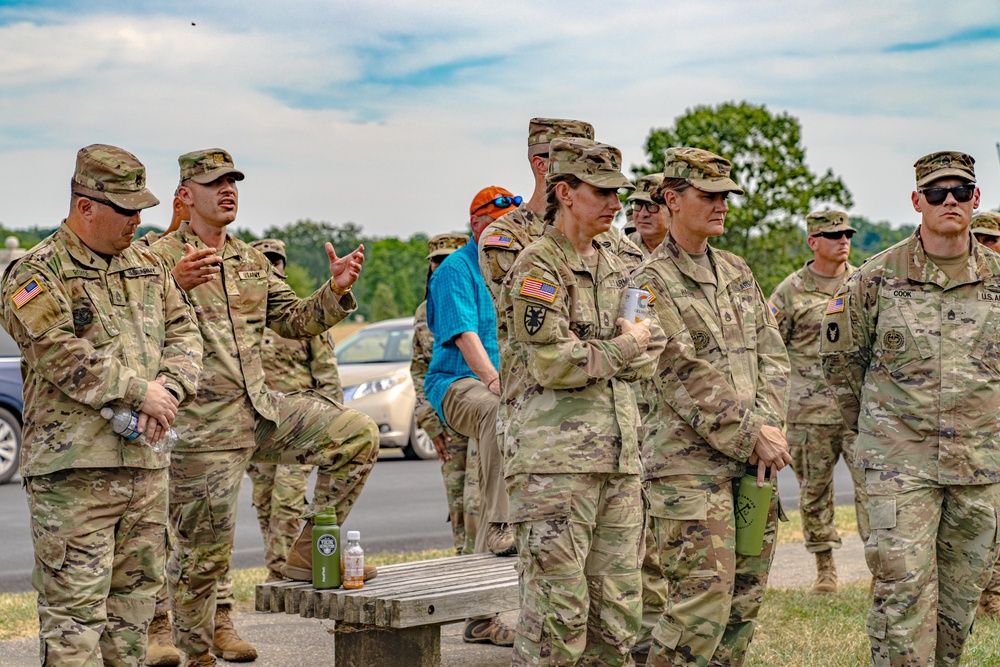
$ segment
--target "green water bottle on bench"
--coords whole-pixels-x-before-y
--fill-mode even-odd
[[[757,485],[757,465],[748,465],[743,476],[739,482],[735,502],[736,536],[736,553],[745,556],[761,556],[773,489],[770,479],[770,468],[767,472],[763,487]]]
[[[342,587],[340,526],[338,525],[335,511],[330,508],[315,514],[312,535],[313,550],[312,557],[312,581],[314,589],[332,589]]]

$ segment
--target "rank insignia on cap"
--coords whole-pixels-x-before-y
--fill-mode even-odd
[[[770,300],[767,303],[769,308],[771,312],[774,317],[777,317],[780,312],[780,308],[779,310]]]
[[[558,290],[558,286],[547,282],[531,278],[525,278],[519,293],[521,295],[537,298],[550,303],[554,302]]]
[[[36,296],[44,291],[37,279],[32,279],[23,286],[13,295],[12,300],[14,304],[18,309],[28,302]]]
[[[831,314],[840,313],[844,311],[844,297],[837,297],[829,302],[825,312],[825,314]]]
[[[501,247],[509,247],[512,243],[513,239],[511,237],[503,235],[488,235],[483,244],[484,246]]]
[[[655,292],[651,288],[648,283],[641,286],[641,288],[650,294],[650,296],[647,301],[647,304],[651,304],[655,301],[657,297]]]

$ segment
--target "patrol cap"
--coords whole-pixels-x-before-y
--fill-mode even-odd
[[[663,182],[663,175],[658,173],[643,176],[635,181],[635,192],[628,197],[628,201],[643,201],[653,203],[649,192],[656,186]]]
[[[732,166],[730,161],[706,150],[692,147],[673,147],[666,150],[663,174],[664,179],[683,179],[699,190],[710,193],[723,192],[734,192],[741,195],[745,192],[730,177]]]
[[[191,180],[200,184],[207,184],[225,175],[232,174],[235,179],[241,182],[245,177],[243,173],[235,168],[231,155],[225,150],[218,148],[213,148],[194,151],[181,155],[178,159],[180,167],[180,181]]]
[[[557,137],[575,137],[594,140],[594,127],[589,123],[577,120],[552,118],[532,118],[529,122],[528,147],[543,144],[548,144]]]
[[[442,259],[453,252],[466,245],[468,241],[468,236],[454,233],[444,233],[436,235],[428,240],[428,245],[429,253],[426,259]]]
[[[855,232],[858,231],[849,224],[849,219],[846,213],[832,210],[810,212],[806,218],[807,226],[807,235],[812,236],[819,233],[828,232],[850,231]]]
[[[985,211],[976,214],[971,218],[972,233],[993,236],[1000,236],[1000,213],[993,211]]]
[[[78,150],[74,174],[71,183],[71,191],[75,194],[101,201],[106,201],[127,210],[140,210],[157,205],[160,201],[146,188],[146,174],[144,165],[130,152],[114,146],[102,144],[93,144]]]
[[[515,195],[507,190],[497,186],[489,186],[479,191],[473,199],[470,205],[470,215],[487,215],[495,220],[511,211],[514,205],[513,202]],[[510,204],[505,207],[499,207],[492,203],[499,198],[509,198]]]
[[[617,148],[588,139],[578,138],[557,138],[550,144],[548,178],[560,174],[571,174],[594,187],[603,188],[621,188],[634,190],[635,186],[621,173],[622,155]]]
[[[928,184],[936,180],[948,177],[955,177],[970,182],[975,182],[974,159],[965,153],[950,151],[932,153],[924,156],[917,160],[914,164],[916,175],[916,186],[920,187]]]
[[[277,256],[282,260],[287,262],[285,243],[278,239],[263,239],[250,243],[251,246],[267,256],[269,260],[273,262],[272,256]],[[286,278],[284,271],[278,271],[277,268],[275,272],[281,277]]]

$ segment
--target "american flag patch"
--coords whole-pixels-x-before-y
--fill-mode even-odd
[[[641,290],[642,289],[648,292],[650,296],[647,301],[647,305],[651,305],[656,299],[656,294],[650,287],[648,283],[641,286]]]
[[[780,312],[780,308],[779,310],[771,301],[768,301],[767,303],[770,310],[773,316],[777,317]]]
[[[558,290],[557,286],[547,282],[531,278],[525,278],[519,293],[521,295],[537,298],[550,303],[554,302]]]
[[[28,302],[33,298],[44,291],[37,279],[32,279],[23,286],[13,295],[12,300],[15,306],[19,308]]]
[[[509,247],[512,243],[513,239],[511,237],[503,235],[488,235],[483,244],[484,246],[505,247]]]
[[[840,313],[844,311],[844,297],[837,297],[829,302],[825,312],[825,314],[831,314]]]

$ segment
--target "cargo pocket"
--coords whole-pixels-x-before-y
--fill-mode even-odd
[[[675,649],[680,641],[683,629],[665,617],[661,616],[660,620],[652,630],[651,635],[657,644],[666,648]]]
[[[207,476],[200,475],[188,478],[172,479],[169,494],[169,514],[178,536],[182,542],[193,543],[203,543],[217,541],[213,518],[212,503],[208,490]]]
[[[713,577],[717,575],[718,563],[715,551],[715,540],[708,525],[708,492],[704,490],[652,485],[649,492],[651,506],[649,511],[653,521],[653,532],[664,573],[675,579],[690,577]]]
[[[50,532],[39,526],[32,525],[32,537],[35,555],[47,567],[54,571],[60,570],[65,562],[67,546],[67,541],[55,534]]]
[[[875,578],[882,581],[895,581],[904,577],[906,573],[904,548],[896,545],[893,536],[888,532],[895,528],[897,523],[896,498],[892,496],[870,496],[868,505],[871,534],[865,546],[865,557],[869,568]]]
[[[887,616],[883,612],[879,612],[874,610],[869,610],[866,620],[866,631],[869,636],[883,641],[886,637],[888,622]]]

